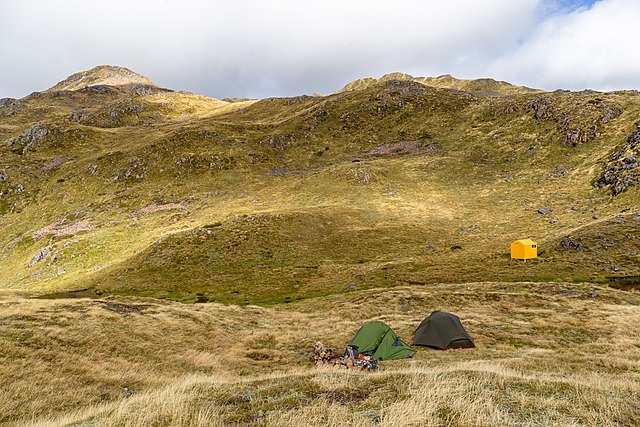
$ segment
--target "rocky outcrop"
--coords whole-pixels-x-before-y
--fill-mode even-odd
[[[49,256],[51,253],[51,246],[46,246],[38,251],[34,256],[29,262],[27,266],[27,268],[31,268],[38,264],[38,263],[46,261]]]
[[[609,187],[614,196],[623,192],[629,188],[640,184],[640,120],[635,124],[636,130],[628,135],[625,143],[612,157],[605,166],[604,171],[600,178],[593,184],[599,188]]]
[[[12,98],[2,98],[0,101],[0,116],[11,116],[16,114],[20,112],[24,107],[23,103],[20,100]]]
[[[554,122],[561,144],[574,146],[590,141],[600,136],[602,126],[620,115],[622,110],[615,105],[604,102],[599,93],[595,92],[584,92],[582,93],[550,93],[536,96],[525,102],[509,99],[496,105],[494,115],[509,114],[520,112],[532,112],[535,120]]]
[[[537,96],[527,104],[527,109],[533,110],[535,118],[539,120],[543,119],[547,119],[552,120],[555,118],[553,108],[553,103],[550,97],[546,97]]]
[[[29,151],[35,151],[37,147],[47,136],[51,134],[52,130],[49,126],[36,123],[30,127],[24,132],[22,134],[10,139],[6,142],[6,146],[11,148],[11,150],[20,154],[24,154]]]
[[[561,244],[562,247],[567,250],[576,250],[580,251],[584,249],[584,245],[579,241],[571,237],[566,237],[562,239]]]
[[[140,120],[137,115],[145,111],[145,105],[131,98],[126,98],[106,104],[95,110],[80,109],[75,111],[67,117],[71,121],[85,125],[103,128],[114,128],[123,126],[129,124],[139,124]]]

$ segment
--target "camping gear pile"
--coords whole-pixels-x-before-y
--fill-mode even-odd
[[[344,356],[338,356],[331,348],[326,348],[322,342],[316,342],[314,345],[314,350],[313,359],[316,366],[333,366],[344,369],[350,369],[368,371],[378,370],[378,361],[369,356],[366,356],[351,352],[348,349]]]
[[[378,361],[411,358],[417,351],[402,341],[389,326],[379,320],[364,324],[349,343],[343,356],[339,356],[331,348],[326,348],[322,342],[315,342],[313,360],[316,365],[322,365],[335,366],[341,368],[371,371],[378,369]],[[412,345],[427,347],[440,350],[468,348],[476,347],[474,342],[463,326],[458,316],[450,313],[435,311],[422,321],[415,331],[414,338]]]

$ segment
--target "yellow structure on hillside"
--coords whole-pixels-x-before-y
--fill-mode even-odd
[[[524,260],[537,258],[537,243],[530,239],[520,239],[522,240],[517,240],[511,243],[511,258]]]

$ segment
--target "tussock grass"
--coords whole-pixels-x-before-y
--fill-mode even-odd
[[[26,298],[24,294],[2,293],[0,317],[2,343],[0,377],[5,385],[0,402],[3,425],[43,425],[218,425],[240,424],[293,426],[313,420],[331,425],[500,425],[632,425],[639,421],[640,377],[640,331],[637,324],[640,300],[627,292],[590,285],[559,283],[471,283],[467,284],[400,287],[392,290],[357,291],[347,295],[320,297],[271,308],[227,306],[213,303],[186,305],[145,298],[70,299],[48,300]],[[381,371],[372,375],[313,368],[308,358],[314,341],[319,340],[340,349],[366,320],[384,320],[409,342],[414,327],[435,308],[458,313],[479,347],[475,350],[439,351],[421,349],[413,359],[382,363]],[[566,296],[565,292],[595,291],[597,296]]]

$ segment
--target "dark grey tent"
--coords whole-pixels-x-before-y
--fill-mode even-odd
[[[450,313],[435,311],[422,321],[416,330],[414,340],[412,345],[429,347],[442,350],[453,348],[470,348],[475,347],[474,342],[461,323],[459,317]]]

